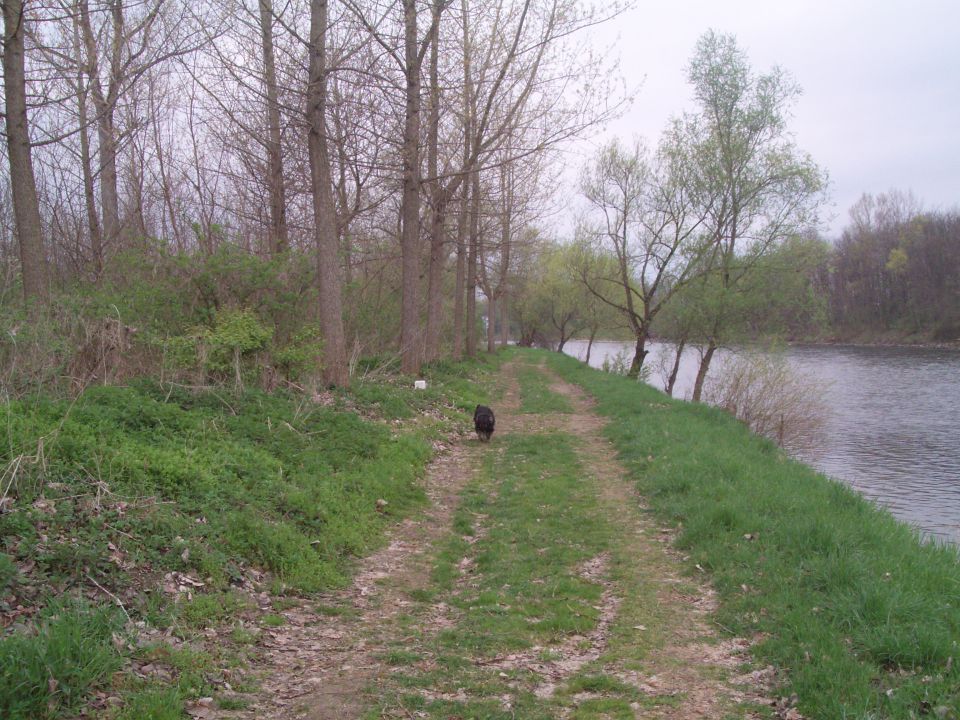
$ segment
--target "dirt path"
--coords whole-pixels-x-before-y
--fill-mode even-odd
[[[574,408],[571,413],[521,414],[516,364],[510,362],[503,367],[504,398],[497,408],[497,437],[556,430],[576,437],[581,461],[599,487],[603,512],[618,525],[623,541],[617,556],[632,558],[616,580],[611,579],[611,556],[608,552],[582,565],[577,574],[604,587],[595,630],[565,639],[545,660],[541,647],[483,663],[501,672],[528,671],[540,678],[534,694],[545,701],[585,666],[604,665],[604,669],[655,702],[634,704],[635,717],[671,719],[745,717],[735,709],[743,702],[767,704],[760,687],[769,677],[762,672],[736,678],[736,670],[746,660],[747,642],[721,639],[708,622],[716,603],[711,590],[681,575],[681,560],[669,549],[670,531],[660,529],[645,511],[602,431],[605,422],[592,409],[592,399],[540,366],[550,379],[552,391],[566,397]],[[351,587],[323,599],[324,615],[308,602],[282,611],[286,624],[270,632],[264,647],[264,678],[256,704],[221,717],[340,719],[359,718],[376,700],[364,693],[390,672],[381,658],[406,630],[397,620],[402,615],[414,618],[417,633],[431,634],[452,622],[450,608],[438,601],[425,610],[410,594],[429,587],[433,547],[448,533],[461,492],[477,471],[479,453],[491,449],[464,437],[443,451],[429,467],[424,483],[431,506],[422,516],[399,524],[386,547],[363,561]],[[645,632],[643,657],[631,663],[624,660],[630,653],[611,652],[611,643],[625,642],[613,627],[626,623],[638,637]],[[626,587],[644,594],[646,606],[629,617],[621,616],[638,603],[622,603]]]
[[[645,503],[627,480],[625,469],[616,459],[613,445],[601,435],[606,421],[593,411],[594,400],[578,387],[545,370],[552,377],[551,389],[571,401],[575,412],[561,416],[564,429],[582,440],[584,464],[601,487],[601,498],[610,516],[618,519],[630,551],[643,566],[643,582],[651,585],[658,606],[668,611],[659,630],[664,642],[647,654],[640,672],[620,671],[621,678],[638,687],[648,695],[677,697],[678,702],[643,712],[642,717],[675,719],[720,718],[742,703],[772,705],[763,693],[772,678],[772,669],[738,676],[735,670],[749,660],[749,643],[741,639],[722,639],[708,620],[717,605],[715,592],[706,585],[681,575],[680,556],[669,547],[673,531],[658,526],[645,509]]]
[[[359,717],[371,701],[364,692],[385,669],[380,658],[392,637],[383,633],[392,629],[391,621],[416,603],[410,599],[411,593],[428,585],[432,548],[450,529],[452,514],[457,506],[460,492],[475,474],[477,453],[482,449],[474,435],[466,436],[443,448],[428,467],[423,482],[429,505],[424,514],[404,521],[389,533],[388,545],[363,560],[349,588],[329,594],[313,603],[301,602],[281,612],[285,625],[267,632],[260,671],[263,677],[256,701],[242,711],[225,712],[216,717],[267,720],[348,720]],[[507,418],[515,415],[519,400],[515,376],[507,370],[501,414]],[[446,608],[434,608],[435,621],[441,622]],[[265,594],[261,598],[268,608],[271,598]]]

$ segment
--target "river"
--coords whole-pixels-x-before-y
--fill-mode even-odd
[[[851,485],[867,497],[888,508],[898,518],[918,528],[927,537],[960,544],[960,350],[916,347],[792,346],[785,351],[790,365],[824,388],[827,405],[823,443],[816,450],[802,454],[801,459],[825,473]],[[630,361],[633,345],[617,342],[595,342],[589,363],[595,367],[622,351]],[[681,365],[675,396],[689,399],[699,356],[692,350]],[[586,342],[569,342],[564,351],[582,361],[586,351]],[[670,348],[655,342],[648,360],[655,368],[658,356]],[[648,382],[662,389],[665,383],[656,368]],[[730,353],[720,353],[716,362],[723,363]]]

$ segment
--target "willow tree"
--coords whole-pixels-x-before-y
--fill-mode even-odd
[[[810,158],[796,147],[788,128],[789,112],[802,91],[789,74],[777,67],[762,75],[755,72],[733,36],[709,32],[699,39],[687,73],[700,109],[683,120],[691,136],[698,182],[717,198],[709,213],[708,225],[711,242],[711,271],[717,275],[718,291],[702,311],[708,323],[702,356],[692,398],[699,401],[714,351],[723,344],[734,319],[729,311],[736,303],[736,295],[759,260],[785,239],[801,233],[816,223],[818,208],[824,200],[825,175]]]
[[[702,239],[702,229],[715,198],[708,187],[705,192],[695,181],[683,134],[674,126],[665,135],[656,153],[650,155],[638,141],[628,148],[615,140],[602,148],[596,159],[583,170],[581,187],[599,220],[594,222],[592,233],[596,243],[613,260],[603,263],[589,262],[581,265],[579,277],[595,298],[619,312],[633,333],[635,349],[628,376],[637,379],[648,352],[647,347],[654,320],[674,294],[682,290],[703,267],[702,258],[709,246]]]

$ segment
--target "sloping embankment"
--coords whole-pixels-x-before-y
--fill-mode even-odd
[[[429,390],[412,392],[412,379],[389,377],[357,383],[347,391],[317,396],[209,391],[199,393],[146,382],[127,387],[93,387],[73,402],[39,397],[0,405],[0,717],[11,720],[71,717],[80,711],[103,718],[180,718],[185,704],[199,718],[207,711],[201,701],[242,708],[247,688],[231,686],[230,668],[254,663],[258,638],[291,596],[309,595],[344,583],[355,559],[380,545],[387,524],[425,502],[419,479],[437,441],[466,419],[479,397],[470,377],[483,372],[482,363],[427,368]]]

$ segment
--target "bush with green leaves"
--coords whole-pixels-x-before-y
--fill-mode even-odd
[[[211,378],[220,382],[232,377],[235,390],[242,390],[244,386],[244,375],[252,371],[256,355],[267,348],[274,333],[251,309],[219,311],[214,317],[213,327],[195,326],[182,335],[166,338],[157,338],[153,341],[161,345],[166,366],[174,370],[193,370],[204,380]]]
[[[310,325],[305,327],[295,334],[288,343],[276,348],[272,353],[273,364],[288,382],[296,381],[316,374],[322,366],[323,350],[323,343],[319,327]]]
[[[214,328],[205,338],[210,348],[207,363],[210,370],[225,372],[228,368],[233,370],[235,387],[239,391],[243,386],[243,360],[266,347],[273,334],[273,330],[265,326],[251,309],[221,311],[216,315]]]

